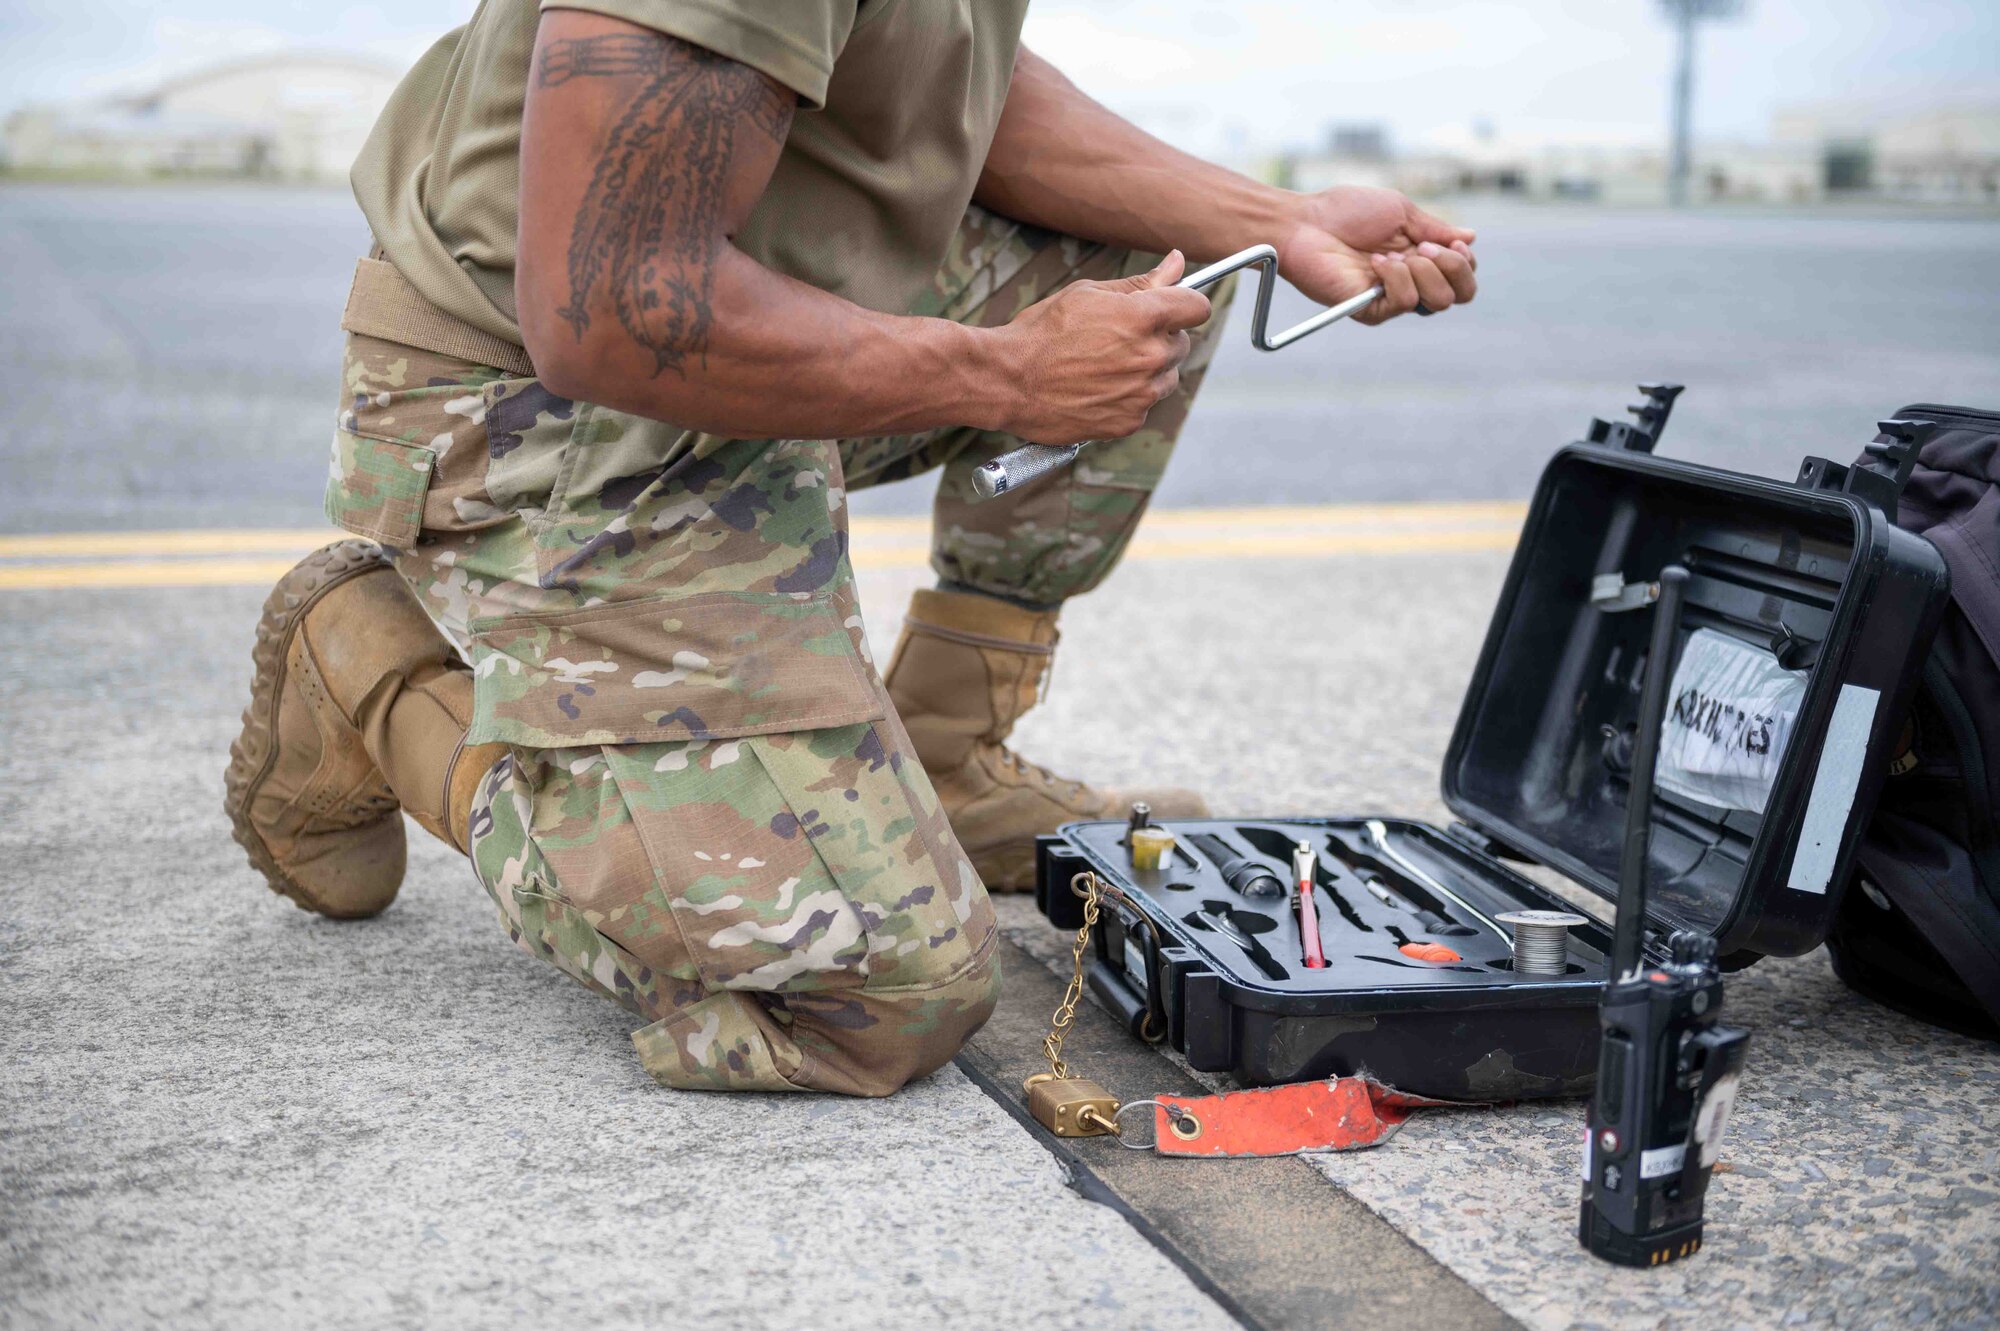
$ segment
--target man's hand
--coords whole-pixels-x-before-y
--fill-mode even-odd
[[[1476,291],[1471,231],[1449,226],[1390,189],[1343,186],[1306,196],[1280,190],[1190,156],[1153,137],[1088,98],[1049,64],[1024,48],[1018,57],[1000,122],[974,198],[1005,216],[1083,238],[1155,253],[1177,245],[1199,262],[1212,262],[1259,242],[1278,248],[1281,274],[1315,300],[1332,305],[1381,284],[1386,294],[1355,318],[1373,325],[1423,306],[1435,312],[1472,299]]]
[[[1473,299],[1476,293],[1476,262],[1470,248],[1475,232],[1451,226],[1425,212],[1397,191],[1372,187],[1340,186],[1297,199],[1297,224],[1278,244],[1281,274],[1315,301],[1331,305],[1381,284],[1385,295],[1353,318],[1363,324],[1377,324],[1415,309],[1419,301],[1433,313]]]
[[[1186,270],[1183,256],[1176,250],[1148,273],[1113,281],[1077,281],[1022,312],[1002,330],[1018,371],[1019,415],[1006,424],[1008,431],[1050,446],[1124,437],[1138,430],[1152,407],[1178,387],[1180,365],[1190,350],[1188,330],[1204,323],[1211,312],[1206,295],[1174,286]]]

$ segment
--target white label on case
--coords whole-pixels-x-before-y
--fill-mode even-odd
[[[1824,895],[1828,889],[1858,787],[1880,697],[1877,689],[1851,684],[1843,684],[1828,729],[1801,827],[1799,840],[1787,882],[1792,890]]]
[[[1740,1078],[1737,1074],[1730,1074],[1718,1080],[1697,1111],[1694,1128],[1694,1137],[1701,1147],[1699,1159],[1703,1168],[1711,1167],[1718,1157],[1722,1139],[1737,1096]]]
[[[1640,1171],[1642,1179],[1652,1179],[1678,1173],[1684,1165],[1686,1149],[1685,1143],[1655,1148],[1641,1152]]]
[[[1669,792],[1709,804],[1761,813],[1765,807],[1789,746],[1790,736],[1807,689],[1808,673],[1781,668],[1772,653],[1715,630],[1699,629],[1691,635],[1673,673],[1670,708],[1662,726],[1657,769],[1658,785]]]

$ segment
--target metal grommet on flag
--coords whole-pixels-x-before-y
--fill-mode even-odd
[[[1200,1136],[1202,1129],[1201,1121],[1189,1111],[1156,1099],[1141,1099],[1122,1104],[1112,1116],[1114,1121],[1121,1119],[1127,1111],[1145,1106],[1151,1106],[1161,1110],[1159,1117],[1165,1119],[1168,1129],[1174,1136],[1183,1140],[1191,1140]],[[1158,1142],[1136,1142],[1125,1138],[1121,1127],[1119,1134],[1120,1144],[1128,1149],[1137,1150],[1157,1149]]]

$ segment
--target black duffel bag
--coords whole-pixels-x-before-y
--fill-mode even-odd
[[[1905,737],[1857,856],[1857,880],[1846,895],[1828,941],[1836,972],[1852,989],[1920,1019],[1973,1035],[2000,1040],[2000,568],[2000,413],[1919,404],[1897,413],[1903,419],[1935,421],[1940,428],[1926,440],[1898,504],[1897,523],[1930,539],[1951,569],[1951,599],[1906,723]]]

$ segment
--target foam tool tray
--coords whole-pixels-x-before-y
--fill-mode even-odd
[[[1696,631],[1725,635],[1804,681],[1764,767],[1765,794],[1733,808],[1657,790],[1652,813],[1646,953],[1663,959],[1669,933],[1690,928],[1714,937],[1726,968],[1808,951],[1821,942],[1852,875],[1853,851],[1898,744],[1909,695],[1948,592],[1944,562],[1927,542],[1893,526],[1896,499],[1930,424],[1889,421],[1853,468],[1810,456],[1790,484],[1652,455],[1678,387],[1649,386],[1635,424],[1593,421],[1587,438],[1558,451],[1541,478],[1445,758],[1441,791],[1455,819],[1444,828],[1397,816],[1243,817],[1170,823],[1178,849],[1162,870],[1135,869],[1124,822],[1073,823],[1037,844],[1037,903],[1054,924],[1074,929],[1083,917],[1073,880],[1088,870],[1110,887],[1088,980],[1095,994],[1141,1037],[1171,1042],[1194,1066],[1256,1085],[1365,1072],[1402,1090],[1447,1098],[1511,1099],[1588,1093],[1597,1063],[1597,1015],[1626,814],[1627,777],[1659,568],[1676,561],[1692,570],[1675,659]],[[1571,933],[1562,975],[1517,972],[1502,913],[1577,908],[1514,866],[1545,865],[1600,902]],[[1291,849],[1302,840],[1319,853],[1315,899],[1327,967],[1307,969],[1291,890]],[[1667,724],[1709,724],[1716,700],[1672,693]],[[1403,943],[1444,943],[1461,960],[1429,963],[1404,954]],[[1259,866],[1285,888],[1275,896],[1244,890]],[[1280,735],[1290,729],[1278,713],[1244,721]]]

